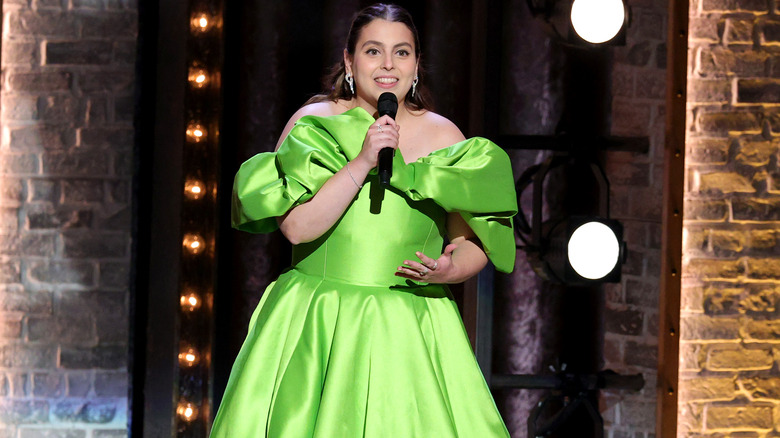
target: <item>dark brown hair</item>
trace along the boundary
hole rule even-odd
[[[354,56],[358,38],[363,28],[376,19],[381,19],[392,22],[404,23],[413,34],[415,55],[418,61],[418,67],[417,71],[418,83],[413,97],[411,89],[407,92],[404,102],[406,107],[411,110],[432,110],[433,108],[428,90],[423,84],[424,70],[419,62],[421,53],[419,36],[410,14],[404,9],[396,5],[379,3],[365,8],[357,13],[352,22],[346,41],[346,49],[350,56]],[[331,100],[335,102],[341,99],[350,100],[354,97],[345,78],[345,64],[343,59],[332,67],[331,72],[323,78],[324,92],[309,99],[306,104]]]

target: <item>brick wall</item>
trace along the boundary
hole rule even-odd
[[[128,275],[130,266],[133,92],[137,26],[137,6],[135,0],[3,0],[1,135],[0,144],[0,437],[117,437],[126,435],[128,364]]]
[[[611,216],[623,222],[629,254],[620,285],[606,285],[604,367],[625,374],[643,373],[646,387],[639,393],[610,390],[603,391],[605,430],[608,438],[649,438],[655,436],[656,382],[661,230],[665,109],[667,0],[629,0],[632,20],[626,36],[626,45],[613,49],[614,58],[612,84],[612,135],[647,137],[651,141],[648,153],[612,152],[607,153],[606,170],[611,186]]]
[[[683,293],[681,338],[679,435],[687,437],[712,436],[778,436],[780,419],[780,379],[777,360],[780,355],[780,249],[780,195],[778,180],[778,133],[780,129],[780,81],[780,21],[776,1],[691,0],[689,37],[688,110],[683,267]]]

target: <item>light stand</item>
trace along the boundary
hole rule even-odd
[[[613,372],[600,370],[602,360],[604,296],[599,281],[576,285],[568,283],[565,277],[544,283],[550,295],[556,297],[555,309],[551,313],[556,315],[556,335],[552,349],[557,352],[557,361],[567,365],[552,375],[505,375],[492,373],[492,338],[493,284],[491,276],[480,274],[478,292],[476,355],[489,384],[493,389],[516,388],[551,390],[550,394],[542,399],[529,418],[529,436],[595,438],[603,438],[603,423],[597,408],[598,390],[604,388],[634,390],[642,389],[644,382],[642,375],[618,376]],[[611,55],[605,47],[573,44],[569,41],[560,41],[566,54],[564,99],[565,107],[555,136],[497,136],[496,141],[506,149],[538,149],[562,152],[554,155],[550,162],[539,164],[527,172],[528,184],[539,182],[535,185],[537,212],[532,219],[537,226],[526,223],[527,249],[538,250],[538,259],[544,260],[542,253],[549,257],[546,239],[549,231],[541,219],[543,180],[549,170],[575,162],[588,164],[576,166],[575,174],[563,174],[563,184],[569,183],[573,190],[561,190],[565,200],[551,204],[563,211],[554,212],[553,217],[569,218],[580,215],[592,216],[594,207],[604,210],[598,215],[608,219],[608,189],[593,190],[593,181],[597,187],[601,178],[606,184],[606,178],[598,164],[604,150],[619,150],[646,153],[650,146],[647,138],[622,138],[609,136]],[[535,3],[542,3],[552,10],[557,2],[538,0],[528,0]]]
[[[622,239],[623,229],[622,224],[609,218],[609,183],[602,168],[595,160],[588,158],[578,158],[569,153],[556,153],[541,164],[533,166],[526,170],[517,181],[516,188],[519,206],[525,189],[533,183],[533,209],[531,226],[522,210],[517,217],[516,229],[519,237],[526,245],[520,248],[525,251],[532,268],[542,278],[559,284],[576,285],[600,284],[606,282],[620,282],[620,269],[626,258],[626,246]],[[568,163],[590,170],[598,188],[598,215],[571,216],[543,224],[543,196],[545,178],[552,169]],[[598,265],[604,249],[606,244],[611,244],[609,258],[603,261],[603,266]],[[583,242],[596,240],[589,248],[575,247],[578,239]],[[605,233],[600,239],[588,235],[588,230]],[[588,262],[592,266],[582,266]]]

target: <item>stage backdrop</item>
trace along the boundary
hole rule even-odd
[[[612,215],[624,223],[630,252],[621,284],[607,286],[605,292],[595,300],[596,314],[584,317],[582,331],[593,331],[586,347],[590,369],[609,368],[622,373],[643,373],[647,380],[646,389],[639,393],[604,391],[601,403],[607,429],[614,436],[651,436],[655,426],[655,381],[659,276],[665,63],[665,1],[632,1],[633,23],[627,34],[627,45],[610,49],[609,78],[606,100],[608,134],[650,137],[651,147],[648,153],[609,152],[605,156],[607,172],[612,184]],[[272,150],[287,119],[308,97],[321,91],[320,78],[340,58],[353,11],[371,2],[341,1],[269,3],[255,0],[228,5],[225,84],[226,110],[223,147],[235,147],[235,153],[222,164],[227,175],[255,153]],[[529,14],[525,1],[507,0],[498,2],[501,12],[498,22],[501,28],[492,48],[499,52],[499,92],[476,99],[470,95],[472,64],[477,55],[471,48],[474,9],[471,1],[401,2],[415,17],[422,41],[422,60],[427,72],[425,83],[433,92],[437,111],[455,121],[467,136],[504,134],[553,135],[563,111],[565,54]],[[496,277],[497,311],[494,330],[494,371],[501,373],[549,372],[548,366],[560,366],[565,337],[561,313],[572,306],[564,295],[545,290],[520,253],[514,274]],[[289,250],[281,234],[259,236],[231,235],[231,283],[222,283],[222,304],[232,310],[221,316],[217,338],[223,342],[215,357],[226,359],[216,365],[218,393],[223,386],[230,363],[242,341],[250,314],[265,287],[289,263]],[[545,392],[525,390],[504,390],[494,394],[513,437],[524,437],[528,412]],[[472,124],[470,106],[484,105],[486,100],[498,106],[499,119],[491,130]],[[510,151],[516,175],[546,157],[549,151]],[[548,194],[552,200],[561,197],[560,189],[553,186]],[[530,198],[523,201],[525,210],[530,212]]]

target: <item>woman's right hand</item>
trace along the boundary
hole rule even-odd
[[[400,127],[393,118],[387,115],[381,117],[369,127],[360,152],[354,161],[358,160],[368,167],[369,169],[377,166],[378,158],[378,154],[380,150],[388,147],[394,149],[398,149]]]

